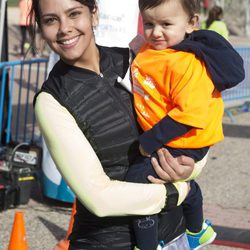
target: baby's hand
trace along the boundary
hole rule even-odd
[[[150,157],[150,153],[149,155],[143,148],[142,145],[139,145],[139,150],[142,156],[149,157]]]

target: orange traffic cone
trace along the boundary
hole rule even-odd
[[[16,212],[15,215],[14,224],[13,224],[11,236],[9,244],[8,250],[28,250],[28,244],[26,239],[26,235],[24,223],[24,216],[23,212]]]
[[[54,248],[53,250],[68,250],[69,246],[69,242],[68,237],[72,231],[74,220],[74,216],[76,212],[76,199],[73,204],[71,215],[71,216],[68,229],[66,236],[64,239],[60,240]]]

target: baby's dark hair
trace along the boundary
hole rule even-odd
[[[190,17],[192,17],[196,14],[200,12],[200,8],[201,4],[200,5],[200,0],[178,0],[182,5],[185,10],[186,10]],[[165,2],[166,1],[178,1],[176,0],[139,0],[139,8],[141,12],[147,9],[153,8]]]
[[[37,30],[37,28],[39,29],[41,28],[41,24],[40,7],[40,1],[42,0],[32,0],[32,3],[29,15],[30,23],[32,24],[29,29],[29,31],[32,41],[32,46],[35,47],[35,38]],[[96,0],[74,0],[88,7],[91,13],[94,13],[97,9],[97,5]]]

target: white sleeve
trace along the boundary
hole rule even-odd
[[[84,135],[77,125],[71,114],[53,98],[50,94],[43,92],[38,95],[36,102],[35,109],[36,117],[45,140],[52,157],[58,169],[68,184],[79,199],[90,211],[100,217],[105,216],[145,215],[159,213],[165,204],[166,190],[163,184],[140,184],[117,181],[109,179],[103,170],[102,166],[93,149]]]
[[[201,173],[207,162],[209,151],[200,161],[196,162],[193,170],[190,176],[186,179],[183,181],[188,181],[196,179]]]

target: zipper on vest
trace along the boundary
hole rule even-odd
[[[123,111],[124,112],[128,114],[127,119],[131,120],[130,121],[130,124],[135,124],[135,125],[136,126],[136,118],[133,115],[124,103],[120,100],[120,96],[117,93],[118,90],[115,89],[115,85],[113,86],[108,83],[109,88],[108,89],[108,90],[111,94],[118,102],[118,103],[122,109]],[[134,128],[136,129],[133,129],[133,133],[134,132],[136,136],[138,133],[134,131],[137,131],[136,127]],[[104,76],[104,74],[102,78],[106,78]],[[133,109],[133,103],[131,103]],[[121,86],[125,89],[122,85]],[[123,90],[126,91],[128,90]]]

